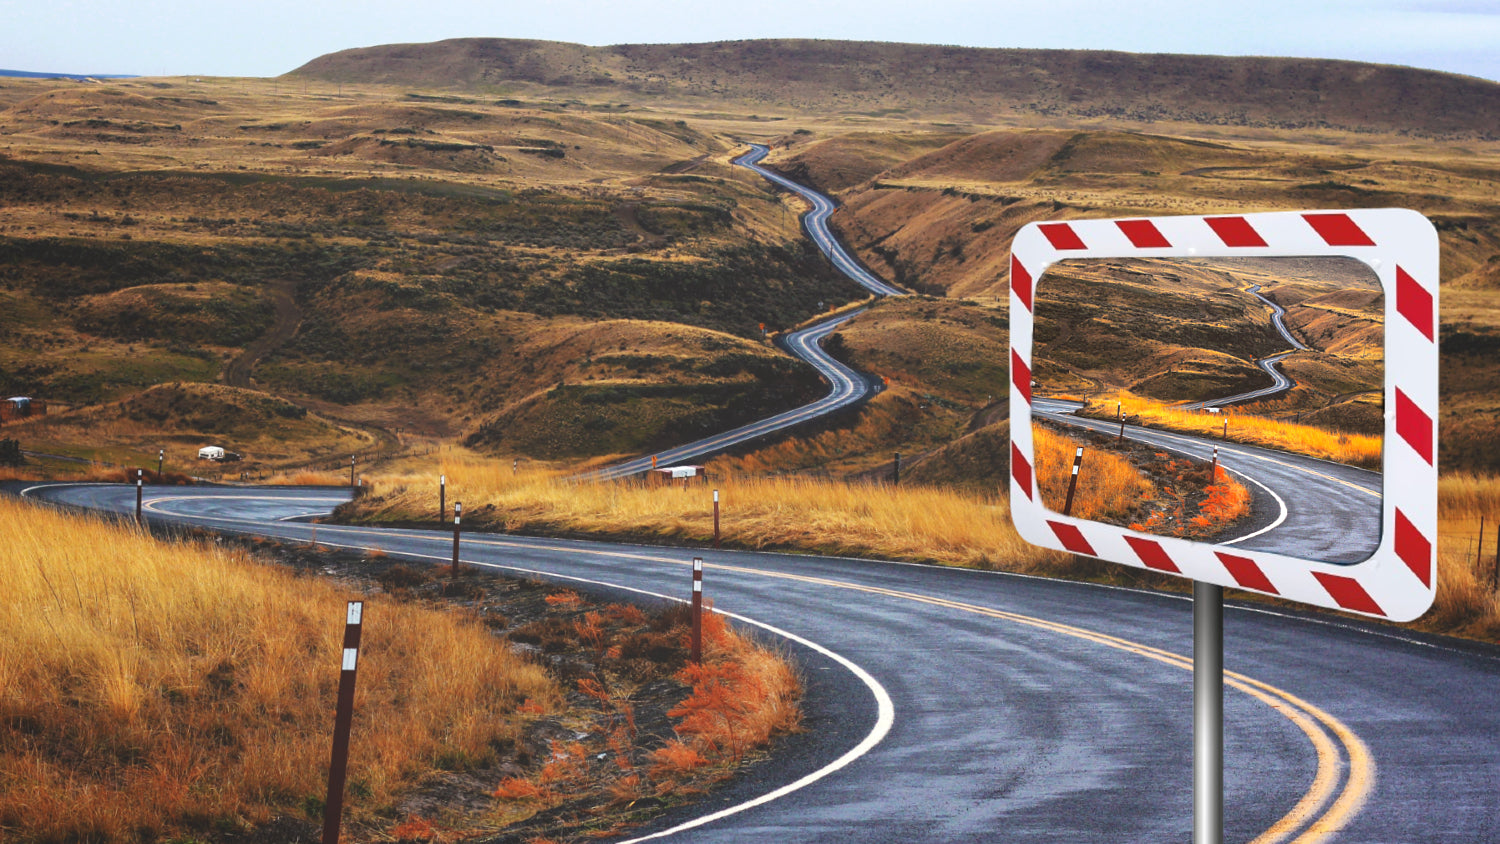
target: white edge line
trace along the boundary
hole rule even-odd
[[[1283,499],[1268,486],[1244,472],[1221,465],[1227,471],[1237,474],[1265,490],[1277,503],[1280,509],[1280,515],[1275,521],[1259,530],[1233,539],[1221,541],[1216,545],[1229,545],[1253,538],[1279,527],[1288,518],[1288,509]]]
[[[1229,540],[1213,543],[1217,545],[1229,545],[1253,538],[1279,527],[1288,517],[1288,509],[1284,500],[1269,487],[1241,470],[1233,469],[1220,463],[1221,468],[1240,476],[1262,488],[1275,500],[1280,510],[1279,516],[1270,524],[1254,532]],[[1080,422],[1082,418],[1076,417],[1070,422],[1054,418],[1063,415],[1070,415],[1051,412],[1039,414],[1057,421],[1099,433],[1096,429]],[[1195,459],[1202,460],[1200,456],[1187,452],[1183,446],[1156,445],[1137,438],[1138,442],[1176,452]],[[1202,445],[1189,437],[1181,438],[1194,445]],[[1156,429],[1149,429],[1137,426],[1141,430],[1159,433]],[[1177,438],[1169,435],[1168,440]]]
[[[877,702],[877,717],[875,725],[862,741],[831,763],[795,781],[749,801],[686,822],[663,831],[617,843],[626,844],[662,838],[707,824],[771,802],[803,788],[846,767],[870,751],[884,739],[894,724],[895,710],[890,696],[881,684],[865,670],[847,658],[810,640],[763,622],[738,614],[715,609],[714,611],[733,619],[755,626],[804,646],[833,660],[851,672],[869,688]],[[684,599],[602,581],[540,570],[469,560],[460,560],[467,564],[601,586],[685,604]],[[388,552],[396,556],[414,557],[447,562],[450,558],[395,550]],[[366,546],[321,542],[323,546],[359,550]]]

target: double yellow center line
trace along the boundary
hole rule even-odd
[[[1361,809],[1375,783],[1375,764],[1365,744],[1353,731],[1325,711],[1284,690],[1242,674],[1225,671],[1225,684],[1258,700],[1292,722],[1309,738],[1317,757],[1316,772],[1308,789],[1286,815],[1254,839],[1250,844],[1318,844],[1345,826]],[[1084,628],[974,604],[912,592],[807,575],[715,563],[705,568],[753,576],[779,579],[894,598],[992,618],[1094,643],[1191,672],[1194,660],[1180,654]],[[692,564],[680,556],[581,548],[573,546],[479,538],[470,534],[465,543],[482,546],[687,566]],[[446,536],[395,530],[386,535],[408,539],[447,543]],[[325,534],[364,533],[358,528],[323,526]]]
[[[1258,700],[1292,722],[1308,737],[1317,755],[1316,773],[1307,791],[1286,815],[1257,837],[1251,844],[1316,844],[1344,827],[1361,809],[1375,782],[1375,764],[1365,744],[1353,731],[1324,710],[1284,690],[1239,673],[1225,671],[1225,684]],[[918,593],[819,577],[722,564],[705,564],[705,568],[879,595],[997,619],[1113,648],[1191,672],[1194,663],[1190,657],[1095,631],[1012,612]],[[581,553],[617,559],[691,565],[681,558],[639,553],[590,550]],[[476,544],[580,554],[580,548],[493,540],[468,540]]]

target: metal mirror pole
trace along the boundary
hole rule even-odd
[[[1193,844],[1223,844],[1223,589],[1217,585],[1194,581],[1194,588],[1194,835]]]

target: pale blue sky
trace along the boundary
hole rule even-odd
[[[1500,80],[1500,0],[1241,0],[1222,4],[1205,0],[1030,0],[769,0],[741,4],[710,0],[537,0],[486,2],[475,0],[260,0],[255,3],[169,0],[0,0],[0,68],[51,72],[271,76],[282,74],[321,54],[351,47],[481,36],[533,38],[592,44],[688,42],[769,37],[793,37],[895,41],[989,47],[1039,47],[1236,55],[1266,55],[1352,59],[1431,68]]]

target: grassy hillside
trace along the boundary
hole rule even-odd
[[[1010,237],[1027,221],[1097,216],[1392,205],[1422,209],[1440,228],[1444,271],[1445,461],[1500,467],[1487,439],[1496,418],[1496,284],[1500,284],[1500,147],[1494,139],[1491,82],[1360,64],[798,42],[593,48],[535,42],[467,40],[339,52],[278,80],[0,81],[0,391],[86,406],[109,404],[164,382],[222,383],[272,394],[399,450],[458,440],[515,456],[572,460],[649,448],[792,404],[817,388],[759,344],[759,324],[776,330],[859,293],[805,245],[796,221],[802,204],[728,162],[746,139],[773,145],[773,165],[837,193],[836,227],[866,263],[891,280],[946,299],[1004,302]],[[842,354],[905,387],[881,405],[881,435],[843,468],[872,472],[896,450],[922,454],[993,421],[976,414],[1004,389],[1004,324],[953,324],[954,312],[891,307],[841,331]],[[1287,371],[1320,387],[1320,406],[1298,398],[1277,412],[1324,415],[1330,425],[1366,425],[1377,411],[1343,370],[1293,358]],[[1280,290],[1293,329],[1312,337],[1357,337],[1361,303]],[[1255,373],[1226,359],[1220,381],[1250,381]],[[857,412],[824,432],[858,429]]]
[[[779,329],[858,293],[800,238],[780,199],[726,162],[735,148],[686,121],[610,111],[575,114],[544,104],[474,102],[367,87],[329,98],[275,82],[243,80],[123,80],[105,86],[22,80],[0,86],[0,393],[43,396],[55,406],[104,407],[166,382],[219,383],[268,392],[392,446],[398,434],[458,438],[531,456],[572,457],[635,449],[800,401],[815,386],[813,377],[761,342],[760,324]],[[125,461],[149,459],[159,445],[237,433],[171,416],[157,435],[89,438],[76,423],[25,433],[25,447],[68,451],[65,435],[79,435],[93,455]],[[251,442],[267,463],[293,464],[350,448],[351,429],[302,430],[293,449]],[[600,417],[587,410],[602,408],[615,433],[599,438]],[[71,417],[102,425],[115,412]],[[555,401],[579,388],[584,405]]]
[[[581,95],[630,102],[643,99],[748,104],[778,112],[917,118],[957,114],[970,121],[997,122],[1005,119],[1170,121],[1298,129],[1321,127],[1489,138],[1500,136],[1500,85],[1474,78],[1408,68],[1323,60],[1135,54],[1097,51],[986,49],[888,43],[794,39],[592,47],[556,42],[472,38],[354,49],[322,56],[293,71],[288,77],[460,90],[476,97],[513,96],[538,90],[565,88]]]
[[[887,167],[891,156],[914,145],[903,137],[884,149],[861,151],[869,145],[836,145],[813,136],[786,136],[772,160],[773,166],[819,178],[836,173],[887,168],[837,193],[843,205],[833,218],[835,227],[871,268],[913,289],[954,297],[1008,297],[1009,242],[1020,227],[1037,220],[1188,213],[1200,214],[1312,208],[1407,207],[1424,212],[1438,229],[1442,278],[1442,457],[1445,466],[1500,471],[1500,451],[1491,446],[1500,429],[1500,369],[1492,352],[1500,348],[1500,192],[1500,150],[1491,145],[1395,143],[1346,134],[1336,152],[1311,135],[1286,134],[1218,140],[1103,131],[999,130],[974,135]],[[1301,391],[1288,404],[1267,409],[1353,430],[1367,430],[1378,423],[1380,410],[1352,392],[1367,388],[1370,376],[1293,357],[1286,369],[1296,379],[1322,383],[1317,397]],[[1374,304],[1325,291],[1317,296],[1285,289],[1275,294],[1289,308],[1288,325],[1319,343],[1328,342],[1360,370],[1376,326],[1360,313]],[[1228,386],[1258,377],[1242,362],[1202,359],[1196,366],[1215,369],[1218,381]],[[1086,388],[1093,382],[1052,372],[1058,390]],[[870,164],[862,168],[848,159],[862,154]]]

